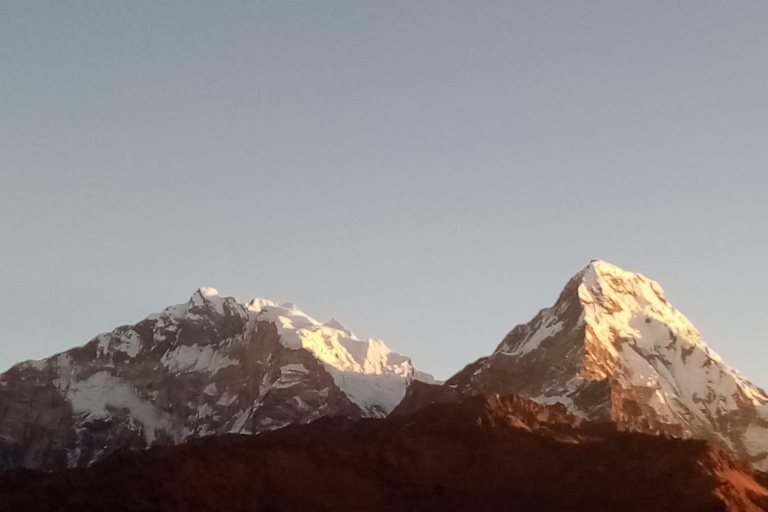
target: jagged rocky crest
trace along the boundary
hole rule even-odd
[[[592,424],[568,413],[564,406],[548,406],[514,396],[474,396],[454,404],[432,404],[407,417],[390,416],[382,419],[321,418],[307,425],[294,425],[257,436],[220,436],[201,438],[182,445],[114,455],[90,468],[66,470],[48,474],[17,470],[0,474],[0,510],[80,512],[219,511],[468,511],[605,512],[609,511],[642,512],[759,512],[768,510],[767,477],[738,464],[706,442],[617,431],[611,423]]]
[[[515,327],[491,355],[469,365],[440,386],[417,383],[411,385],[395,414],[407,414],[429,403],[454,401],[466,396],[494,393],[516,393],[543,403],[562,403],[573,413],[591,420],[611,420],[623,429],[708,440],[737,458],[764,470],[768,469],[768,399],[765,392],[744,379],[707,346],[691,323],[666,300],[663,290],[656,282],[601,261],[593,261],[588,267],[571,279],[553,307],[542,310],[529,323]]]
[[[214,289],[201,288],[186,303],[171,307],[132,326],[124,326],[97,337],[85,345],[44,360],[20,363],[0,376],[0,468],[22,467],[48,469],[90,465],[117,449],[142,449],[155,445],[174,445],[193,438],[230,433],[258,433],[327,416],[358,418],[410,415],[428,404],[454,402],[473,395],[518,394],[544,404],[559,403],[572,414],[589,421],[614,422],[620,429],[701,439],[712,442],[736,458],[763,470],[768,469],[768,396],[722,362],[686,318],[670,305],[657,282],[597,260],[571,279],[552,308],[543,309],[531,322],[514,328],[491,355],[474,362],[441,385],[414,368],[409,359],[392,352],[380,340],[361,341],[337,319],[322,325],[293,306],[258,298],[246,304],[220,297]]]
[[[124,326],[98,336],[85,345],[43,360],[20,363],[0,376],[0,468],[23,467],[45,470],[90,465],[118,449],[143,449],[153,445],[173,445],[195,437],[232,433],[255,433],[297,423],[305,423],[322,416],[383,417],[397,405],[411,379],[430,377],[414,370],[411,360],[391,351],[380,340],[361,341],[338,321],[323,325],[290,304],[282,305],[258,298],[244,305],[231,298],[222,298],[214,288],[201,288],[185,303],[171,307],[132,326]]]

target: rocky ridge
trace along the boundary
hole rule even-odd
[[[455,401],[468,396],[496,393],[515,393],[542,403],[562,403],[574,414],[593,421],[614,421],[621,429],[709,440],[736,458],[768,471],[768,395],[727,365],[704,341],[693,325],[668,302],[661,287],[655,282],[639,274],[628,272],[602,261],[595,261],[571,279],[554,305],[541,311],[528,323],[514,327],[492,354],[469,365],[441,385],[413,383],[394,414],[406,415],[430,403]]]
[[[294,425],[257,436],[226,435],[196,439],[182,445],[116,454],[90,468],[70,469],[47,475],[21,470],[0,474],[0,510],[79,512],[110,510],[115,512],[186,511],[378,511],[506,511],[662,512],[759,512],[768,510],[767,477],[732,461],[726,454],[705,442],[617,431],[612,424],[593,424],[567,413],[565,406],[546,406],[516,396],[471,397],[454,404],[432,404],[407,417],[392,416],[382,419],[321,418],[307,425]]]
[[[118,449],[143,449],[155,445],[171,445],[202,436],[269,431],[289,424],[305,423],[323,416],[380,417],[389,413],[401,399],[409,382],[416,378],[431,379],[428,375],[415,371],[409,359],[393,352],[379,340],[361,341],[338,321],[321,324],[290,304],[280,305],[258,298],[244,305],[231,298],[220,297],[214,288],[201,288],[184,304],[172,306],[131,326],[124,326],[98,336],[84,345],[40,361],[21,362],[0,376],[0,468],[24,467],[44,470],[88,466]]]

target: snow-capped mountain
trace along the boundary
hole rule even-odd
[[[232,298],[222,298],[214,288],[201,288],[184,304],[172,306],[132,326],[124,326],[96,337],[85,345],[39,361],[21,362],[0,376],[0,468],[23,467],[46,469],[89,465],[118,449],[142,449],[155,444],[167,445],[202,436],[227,433],[253,433],[278,428],[291,423],[305,423],[322,416],[381,417],[389,413],[402,399],[407,385],[415,378],[431,379],[424,373],[415,371],[409,359],[391,351],[381,340],[362,341],[336,319],[323,325],[290,304],[279,305],[260,298],[243,305]]]
[[[573,413],[592,420],[612,420],[625,429],[709,440],[744,461],[764,470],[768,469],[768,395],[722,362],[721,358],[707,346],[694,326],[666,300],[663,290],[656,282],[601,261],[593,261],[588,267],[571,279],[553,307],[542,310],[529,323],[515,327],[491,355],[472,363],[439,387],[413,383],[395,413],[405,414],[431,402],[452,401],[464,396],[491,393],[516,393],[543,403],[563,403]]]

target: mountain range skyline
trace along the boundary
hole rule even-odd
[[[417,361],[420,368],[433,374],[437,378],[442,380],[446,379],[463,368],[463,364],[456,368],[442,368],[438,371],[431,371],[430,366],[435,362],[425,357],[423,361]],[[765,389],[768,388],[768,377],[764,376],[762,372],[755,372],[755,376],[747,372],[745,376]],[[39,357],[31,357],[22,359],[15,361],[9,361],[6,369],[22,361],[27,360],[41,359],[43,357],[49,357],[50,352]],[[65,344],[63,343],[59,345],[59,349],[54,351],[59,352],[81,344],[78,341],[73,343]],[[203,290],[211,290],[214,294],[219,295],[219,289],[212,286],[210,287],[203,286],[198,288],[198,291]],[[255,298],[251,296],[243,301],[241,297],[233,297],[237,300],[243,303],[255,300],[266,300],[272,302],[268,299]],[[130,318],[115,325],[125,325],[133,323],[146,316],[143,317],[131,319]],[[362,339],[380,339],[374,335],[370,336],[366,334]],[[478,352],[475,359],[483,356],[488,350],[482,352]],[[338,321],[335,316],[330,316],[327,321]],[[489,341],[487,345],[491,348],[495,346],[493,341]],[[516,323],[520,324],[524,323],[526,319],[522,318]],[[283,304],[293,305],[293,302],[286,300]],[[397,347],[407,353],[409,347],[403,348]],[[349,324],[349,320],[345,319],[343,325]],[[227,297],[232,297],[225,292],[222,296]],[[398,346],[397,340],[394,340],[394,346]],[[721,349],[717,344],[717,340],[715,340],[716,346],[720,351]],[[735,350],[736,355],[739,356],[738,350]],[[322,308],[332,310],[332,307]],[[93,334],[87,338],[93,338]],[[105,333],[110,329],[102,331]],[[739,368],[738,364],[733,366]],[[740,359],[738,356],[733,359]],[[388,341],[392,344],[392,339]],[[602,261],[600,260],[591,260],[594,261]],[[726,361],[730,360],[729,356]],[[732,355],[731,351],[728,355]],[[5,369],[0,369],[1,372]],[[500,336],[496,338],[501,339]],[[534,315],[530,314],[529,317]],[[707,336],[703,336],[707,339]],[[676,299],[674,302],[677,303]]]
[[[768,395],[724,361],[702,338],[695,326],[672,305],[659,282],[595,259],[569,279],[553,306],[541,309],[528,323],[515,326],[490,355],[469,361],[447,381],[437,381],[408,356],[394,351],[379,339],[362,340],[337,318],[320,323],[291,303],[279,304],[261,297],[242,303],[209,287],[196,290],[187,302],[166,307],[134,324],[116,327],[64,352],[43,359],[18,363],[0,375],[0,407],[4,412],[0,426],[1,467],[51,470],[87,466],[100,462],[118,450],[174,445],[201,437],[265,432],[329,417],[354,419],[409,415],[434,403],[455,403],[474,396],[512,395],[559,407],[584,420],[612,425],[621,430],[704,440],[760,470],[768,469]]]
[[[768,345],[764,314],[768,284],[768,94],[768,2],[725,3],[719,0],[537,2],[498,0],[364,0],[209,2],[134,0],[128,2],[27,0],[0,5],[0,510],[83,512],[356,511],[615,511],[768,512]]]
[[[55,2],[8,3],[0,16],[2,56],[0,208],[1,368],[67,348],[185,298],[201,285],[245,300],[257,295],[297,303],[318,319],[343,318],[360,335],[388,340],[443,379],[469,360],[487,353],[512,324],[524,322],[553,299],[575,271],[597,257],[656,279],[725,358],[762,386],[768,386],[762,361],[768,360],[762,315],[768,272],[765,266],[768,175],[768,104],[765,100],[768,4],[756,2],[728,5],[711,0],[680,2],[486,2],[334,2],[200,4],[175,0],[114,5],[86,0],[71,6]]]

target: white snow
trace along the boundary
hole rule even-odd
[[[170,330],[175,327],[172,322],[184,318],[198,321],[199,314],[189,312],[190,308],[205,306],[211,307],[220,314],[224,313],[226,303],[230,308],[253,320],[268,321],[277,325],[281,345],[293,350],[306,349],[321,361],[345,394],[365,411],[378,416],[383,411],[390,412],[404,396],[406,386],[415,378],[429,382],[435,382],[431,376],[422,372],[416,373],[409,359],[391,351],[382,341],[372,339],[365,341],[358,339],[352,331],[337,319],[333,319],[326,324],[319,322],[302,311],[293,303],[278,304],[269,299],[257,298],[242,306],[232,299],[222,299],[215,288],[203,287],[194,294],[188,303],[166,308],[159,317],[171,319],[164,328]],[[219,369],[239,362],[212,348],[193,346],[177,346],[165,353],[161,360],[162,364],[174,371],[206,371],[215,372]],[[294,385],[294,381],[286,374],[285,379],[281,378],[275,383],[275,387]],[[358,379],[354,375],[382,376],[368,379]]]
[[[198,418],[202,418],[209,417],[213,415],[213,410],[209,404],[205,403],[199,405],[197,409],[198,412],[197,415]]]
[[[724,421],[742,407],[766,407],[768,400],[764,391],[745,380],[740,374],[723,363],[719,355],[709,348],[693,325],[668,302],[660,285],[639,274],[624,271],[603,261],[595,261],[587,268],[578,291],[583,308],[583,319],[587,327],[587,363],[595,375],[609,376],[625,389],[646,388],[654,391],[646,401],[664,421],[682,425],[694,432],[701,429],[710,430],[733,448],[732,433],[729,429],[722,431],[712,425]],[[768,451],[768,429],[753,424],[744,432],[742,441],[754,455]]]
[[[248,434],[252,431],[245,429],[245,425],[251,417],[251,411],[247,409],[237,412],[232,418],[232,425],[229,430],[230,433],[239,433]]]
[[[207,305],[211,307],[219,314],[224,314],[224,300],[219,295],[218,290],[210,287],[201,287],[192,297],[190,301],[193,306],[205,306]]]
[[[111,409],[127,409],[131,417],[142,424],[145,438],[148,443],[152,443],[155,439],[157,430],[171,430],[172,422],[168,414],[156,408],[149,402],[139,397],[130,384],[111,375],[106,371],[100,371],[81,381],[74,381],[67,390],[66,398],[70,403],[75,413],[83,415],[85,420],[101,419],[111,417]]]
[[[429,374],[415,371],[410,359],[392,351],[380,340],[361,340],[344,324],[335,319],[323,324],[304,313],[293,303],[278,304],[268,299],[256,299],[243,306],[233,299],[220,297],[216,288],[204,287],[197,290],[186,303],[168,307],[161,312],[147,317],[152,323],[152,341],[143,341],[136,329],[123,327],[96,337],[94,341],[98,358],[92,362],[77,363],[66,353],[45,360],[23,363],[30,367],[40,369],[50,368],[55,374],[54,385],[71,404],[81,426],[93,420],[125,415],[127,421],[141,431],[149,444],[156,440],[157,430],[165,430],[180,441],[186,434],[201,435],[208,432],[206,425],[185,426],[185,420],[177,418],[180,423],[175,426],[171,416],[153,405],[159,393],[155,390],[142,395],[130,382],[119,377],[123,363],[112,356],[123,354],[131,358],[148,357],[155,352],[147,344],[171,344],[158,360],[141,360],[141,364],[160,372],[166,368],[170,373],[205,372],[213,375],[222,369],[241,363],[232,354],[242,350],[242,344],[250,341],[250,332],[259,320],[272,322],[277,326],[282,346],[292,350],[305,350],[318,359],[340,389],[368,416],[381,416],[390,412],[402,399],[407,385],[414,379],[435,382]],[[296,394],[310,370],[304,364],[293,363],[282,366],[276,381],[273,372],[267,372],[251,405],[228,419],[229,431],[247,432],[254,414],[270,390],[296,388],[291,397],[298,409],[304,411],[303,419],[318,417],[323,410],[311,411],[309,404]],[[217,343],[178,345],[178,333],[185,327],[181,321],[215,321],[211,315],[238,314],[247,322],[243,333]],[[219,408],[232,406],[245,396],[210,381],[204,384],[201,399],[188,404],[199,418],[215,418]],[[277,428],[285,424],[284,420],[270,422],[268,418],[263,420],[268,428]],[[329,387],[317,391],[320,396],[328,396]],[[264,363],[270,364],[270,354]]]
[[[755,405],[768,403],[765,393],[742,378],[738,373],[722,363],[721,357],[709,348],[693,325],[667,302],[661,286],[639,274],[626,272],[601,260],[591,263],[585,273],[583,284],[578,288],[584,309],[584,318],[592,337],[587,341],[606,349],[613,357],[613,365],[628,368],[627,375],[636,380],[651,371],[658,372],[668,390],[680,396],[706,396],[713,390],[723,394],[725,404],[713,404],[713,408],[723,405],[729,408],[737,407],[733,394],[738,394]],[[639,358],[628,359],[621,347],[630,344]],[[711,414],[718,412],[710,409]]]
[[[229,306],[234,311],[245,317],[246,314],[245,307],[237,302],[234,298],[228,297],[221,297],[217,289],[210,287],[201,287],[191,296],[188,302],[167,307],[161,313],[150,315],[146,319],[153,320],[159,320],[158,326],[163,327],[167,326],[166,319],[175,320],[185,319],[192,320],[200,320],[203,316],[196,312],[194,313],[189,310],[196,308],[209,308],[219,315],[225,315],[225,306]]]
[[[48,361],[47,358],[43,360],[31,360],[23,361],[18,364],[40,371],[46,369]]]
[[[259,313],[265,308],[269,306],[277,306],[273,301],[266,299],[259,298],[255,298],[246,304],[246,309],[251,312],[255,313]]]
[[[204,297],[218,297],[219,293],[217,289],[212,287],[201,287],[199,290],[200,294]]]
[[[289,388],[299,383],[308,371],[304,365],[295,363],[293,364],[288,364],[280,368],[281,375],[277,381],[272,384],[272,387],[278,389]]]
[[[188,304],[179,304],[165,308],[160,315],[163,316],[167,316],[174,319],[180,319],[185,317],[188,308]],[[148,318],[152,319],[152,315]]]
[[[174,349],[170,349],[161,357],[161,363],[168,368],[173,371],[201,372],[206,371],[214,374],[223,368],[232,365],[239,364],[238,360],[233,359],[222,353],[214,345],[208,345],[201,347],[196,344],[191,345],[179,345]]]
[[[628,272],[602,261],[593,261],[579,276],[577,294],[581,309],[579,328],[584,327],[583,361],[568,382],[542,383],[539,396],[528,397],[543,403],[563,402],[574,413],[580,413],[573,400],[592,380],[610,380],[612,386],[655,411],[655,421],[682,426],[689,433],[707,432],[721,438],[724,444],[737,451],[742,443],[755,458],[768,451],[768,397],[763,390],[751,384],[736,371],[724,364],[718,354],[708,347],[697,330],[685,316],[671,306],[659,284],[639,274]],[[530,324],[524,338],[515,346],[501,345],[496,354],[519,357],[538,350],[547,350],[544,342],[565,327],[558,322],[559,302],[555,307],[543,310],[538,324]],[[761,419],[755,419],[749,428],[729,426],[730,418],[749,417],[754,413]],[[474,371],[473,380],[495,362],[492,357]],[[768,457],[763,466],[768,469]]]
[[[372,415],[380,415],[382,410],[388,413],[402,400],[407,386],[414,377],[415,372],[409,359],[393,352],[380,340],[362,341],[354,336],[349,329],[336,320],[327,325],[310,317],[293,304],[276,305],[271,301],[257,299],[249,303],[248,309],[257,319],[273,322],[277,327],[283,345],[291,349],[306,349],[324,363],[337,385],[353,402]]]
[[[749,453],[753,455],[768,455],[768,427],[752,424],[745,430],[742,440]],[[763,459],[762,463],[757,465],[758,468],[764,471],[768,469],[768,457]]]
[[[539,347],[541,343],[559,333],[563,328],[563,324],[559,321],[551,309],[545,315],[541,325],[538,329],[532,330],[515,349],[509,350],[505,346],[499,353],[509,356],[520,356],[528,353]]]
[[[226,407],[234,403],[237,399],[237,395],[229,392],[225,391],[218,400],[217,405]]]
[[[113,333],[102,334],[97,337],[97,353],[100,355],[107,355],[112,351],[122,352],[133,358],[139,354],[142,344],[141,339],[138,333],[132,329],[125,332],[117,334]]]
[[[297,363],[292,363],[284,365],[280,369],[282,374],[285,375],[305,374],[309,372],[303,364]]]

